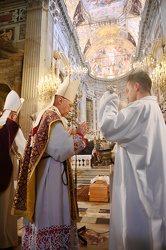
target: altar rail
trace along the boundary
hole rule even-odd
[[[72,165],[73,170],[75,167],[80,168],[91,168],[91,164],[92,156],[90,155],[74,155],[74,157],[73,155],[71,159],[72,163],[71,161]]]

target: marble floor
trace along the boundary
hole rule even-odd
[[[109,231],[110,211],[110,203],[94,202],[78,202],[80,219],[78,223],[77,222],[78,229],[84,226],[86,227],[86,231],[91,234],[99,237],[98,238],[98,239],[91,242],[87,236],[86,232],[83,238],[87,240],[87,245],[83,245],[81,241],[80,244],[80,249],[83,250],[83,249],[88,250],[108,250]]]
[[[79,212],[79,220],[77,224],[78,230],[82,229],[83,226],[83,231],[79,232],[79,233],[81,239],[81,235],[85,241],[86,239],[87,245],[80,239],[80,250],[108,250],[109,230],[110,207],[110,203],[94,202],[78,202]],[[22,219],[21,217],[18,221],[18,234],[20,242],[19,246],[14,250],[21,250],[21,246],[22,224]]]

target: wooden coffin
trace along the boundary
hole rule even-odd
[[[108,202],[109,200],[109,193],[110,195],[109,188],[109,184],[103,181],[98,181],[94,182],[94,183],[90,185],[89,191],[90,195],[89,197],[90,201],[101,202]]]

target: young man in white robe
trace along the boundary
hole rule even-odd
[[[119,98],[117,94],[109,91],[105,92],[100,101],[99,122],[101,130],[107,141],[117,142],[117,149],[115,161],[113,183],[110,224],[110,231],[109,250],[162,250],[166,249],[166,156],[166,128],[162,114],[156,97],[151,95],[151,80],[147,73],[143,71],[139,71],[129,75],[126,90],[129,103],[126,107],[118,111]]]
[[[9,92],[6,98],[2,115],[0,118],[0,156],[1,160],[0,167],[0,225],[0,249],[7,249],[18,246],[17,223],[17,217],[11,215],[11,211],[15,192],[15,188],[18,176],[19,167],[19,163],[22,159],[24,150],[25,149],[26,141],[17,120],[17,117],[24,101],[24,99],[19,97],[17,93],[13,90]]]
[[[12,214],[24,216],[24,227],[22,239],[22,249],[31,250],[70,249],[70,250],[79,249],[79,244],[76,224],[78,217],[78,210],[75,189],[70,161],[70,157],[82,150],[85,146],[84,136],[87,132],[88,127],[85,121],[73,131],[69,133],[63,123],[63,119],[68,113],[72,111],[73,102],[79,85],[79,81],[69,82],[68,76],[53,97],[53,102],[46,108],[38,113],[34,122],[33,127],[30,133],[20,174],[16,194],[14,201]]]

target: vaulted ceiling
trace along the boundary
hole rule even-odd
[[[85,56],[86,60],[89,65],[91,70],[91,74],[95,76],[95,77],[111,79],[126,74],[131,69],[132,59],[136,50],[138,39],[139,27],[145,3],[145,0],[65,0],[66,6],[68,10],[68,13],[75,27],[79,40],[81,49]]]

